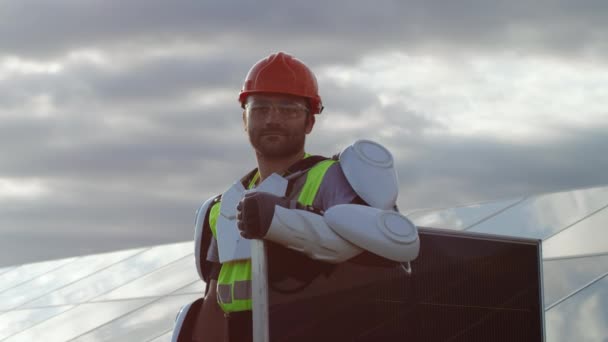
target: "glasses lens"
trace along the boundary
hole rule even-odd
[[[268,117],[271,113],[276,112],[278,117],[284,120],[288,120],[295,119],[303,115],[308,112],[308,108],[303,104],[291,102],[292,103],[282,103],[260,102],[250,102],[247,106],[247,108],[249,115],[257,119],[264,119]]]

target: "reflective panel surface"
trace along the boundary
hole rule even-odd
[[[417,226],[447,229],[462,230],[508,207],[513,205],[522,200],[522,198],[517,199],[483,203],[463,207],[421,212],[416,212],[406,215]]]
[[[592,341],[600,341],[605,342],[608,338],[608,276],[596,282],[582,291],[560,303],[547,311],[545,315],[546,329],[546,341],[553,342]]]
[[[73,307],[74,306],[55,306],[57,307],[23,310],[14,310],[0,315],[0,340],[22,331],[36,324],[59,314]]]
[[[172,329],[175,318],[181,307],[199,298],[199,296],[191,295],[178,295],[165,297],[151,303],[110,323],[88,333],[74,340],[79,342],[92,341],[114,341],[118,342],[122,341],[126,342],[135,341],[148,341],[157,337],[169,329]]]
[[[543,262],[545,307],[549,307],[556,302],[578,290],[598,278],[608,273],[608,254],[601,256],[597,256],[561,259],[547,260]]]
[[[191,293],[203,295],[205,291],[205,284],[201,279],[197,280],[191,284],[180,289],[174,292],[176,294],[191,294]]]
[[[193,252],[192,243],[178,243],[180,244],[163,245],[147,249],[88,277],[50,293],[38,299],[23,305],[23,307],[36,307],[52,305],[70,304],[81,303],[104,294],[118,287],[128,283],[158,269]],[[195,275],[197,271],[193,268]],[[142,251],[140,249],[133,251]]]
[[[2,274],[12,270],[18,267],[19,266],[10,266],[6,267],[0,268],[0,276],[2,276]]]
[[[172,329],[164,334],[154,339],[149,341],[150,342],[169,342],[171,341],[172,333]]]
[[[191,254],[151,273],[137,279],[102,296],[92,299],[95,301],[99,301],[129,298],[133,298],[166,295],[191,283],[198,279],[198,274],[195,267],[194,255]]]
[[[24,265],[13,269],[0,275],[0,293],[10,288],[26,282],[36,277],[44,274],[71,262],[77,258],[68,258],[66,259],[54,260],[50,261],[30,264]]]
[[[472,227],[467,231],[481,232],[509,236],[544,239],[577,222],[608,204],[608,187],[603,187],[540,195],[527,199],[490,219]]]
[[[77,258],[73,261],[22,284],[0,293],[0,310],[12,309],[28,301],[38,298],[47,293],[87,276],[92,274],[97,271],[115,263],[133,254],[133,251],[122,251],[120,252],[108,253],[97,255],[91,255]]]
[[[543,256],[546,258],[588,254],[603,253],[608,253],[608,208],[607,208],[578,223],[567,229],[543,241]]]
[[[497,240],[491,238],[481,245],[461,245],[424,236],[420,258],[413,263],[413,276],[406,276],[402,268],[377,271],[377,265],[357,264],[355,268],[321,269],[321,277],[314,278],[315,273],[275,279],[271,315],[275,324],[290,326],[293,302],[301,312],[314,314],[304,326],[337,331],[361,332],[360,336],[382,337],[382,331],[400,331],[414,340],[418,337],[437,337],[440,341],[452,337],[456,340],[521,340],[522,329],[499,336],[494,334],[509,323],[529,328],[535,301],[533,290],[518,285],[527,284],[535,273],[518,259],[529,253],[518,249],[502,249]],[[194,262],[192,241],[121,252],[126,254],[112,259],[99,255],[0,268],[0,341],[170,341],[174,319],[180,307],[202,296],[206,285],[198,278]],[[458,208],[413,212],[408,217],[418,225],[452,230],[449,234],[466,234],[477,232],[543,239],[543,274],[545,317],[547,341],[608,341],[608,206],[608,187],[542,195],[529,198],[491,202]],[[300,297],[289,293],[311,281],[311,274],[315,280],[304,288],[313,290],[312,296]],[[367,278],[348,278],[349,272],[363,268]],[[350,318],[332,322],[333,316]],[[325,286],[334,282],[337,292]],[[309,331],[300,329],[296,333],[306,335]],[[413,321],[416,328],[405,332]],[[431,230],[436,234],[442,234],[441,230]]]
[[[170,342],[171,340],[171,336],[173,335],[173,331],[168,331],[168,332],[152,340],[149,341],[152,342]]]
[[[18,341],[43,341],[47,342],[56,341],[67,341],[102,325],[142,306],[151,301],[151,299],[138,299],[132,300],[99,303],[83,304],[47,320],[15,335],[14,335],[3,341],[11,342]]]
[[[383,262],[377,258],[364,255],[337,265],[310,262],[295,268],[291,265],[302,260],[290,250],[269,250],[269,272],[270,330],[271,338],[280,341],[499,341],[539,341],[543,333],[540,281],[540,244],[537,240],[491,239],[479,234],[433,229],[420,229],[421,249],[419,257],[412,262],[412,273],[408,274],[399,264]]]

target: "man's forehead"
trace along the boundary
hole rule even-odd
[[[297,96],[283,94],[263,93],[258,94],[253,94],[248,97],[247,102],[257,101],[280,102],[296,102],[306,104],[307,102],[306,98],[301,97]]]

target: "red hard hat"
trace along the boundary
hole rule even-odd
[[[247,97],[252,94],[259,93],[273,93],[293,95],[308,98],[311,106],[312,114],[320,114],[323,109],[322,102],[318,92],[318,87],[316,78],[312,71],[303,63],[299,60],[288,54],[279,52],[261,60],[254,65],[249,71],[247,75],[242,89],[239,96],[239,100],[244,108]]]

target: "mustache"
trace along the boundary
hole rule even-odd
[[[268,129],[264,129],[266,130],[262,130],[258,133],[261,135],[285,135],[285,136],[289,135],[289,132],[285,131],[286,130]]]

